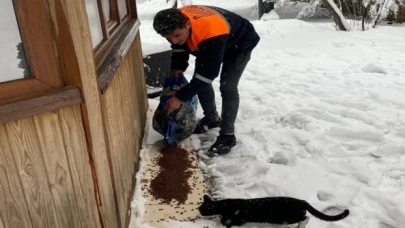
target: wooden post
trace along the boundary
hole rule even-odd
[[[63,77],[65,84],[69,84],[77,86],[81,91],[84,101],[81,107],[86,136],[89,155],[89,164],[92,168],[93,174],[93,180],[94,188],[100,220],[100,224],[94,224],[94,227],[104,227],[113,228],[122,227],[119,217],[117,203],[114,196],[115,186],[111,171],[108,147],[102,115],[100,96],[100,91],[94,58],[94,54],[85,3],[83,0],[48,0],[52,18],[57,45],[63,68]]]

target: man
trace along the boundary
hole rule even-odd
[[[173,8],[162,10],[155,15],[153,25],[156,32],[164,37],[172,44],[171,75],[176,77],[188,68],[189,53],[196,56],[195,72],[189,84],[184,87],[168,100],[166,108],[169,113],[179,108],[182,101],[187,101],[197,94],[205,116],[198,122],[194,133],[199,134],[213,128],[220,127],[220,133],[216,141],[208,151],[208,155],[212,156],[227,154],[236,143],[236,138],[234,134],[234,125],[239,106],[238,82],[250,58],[251,53],[258,43],[260,39],[253,26],[248,20],[234,13],[217,7],[207,6],[188,5],[179,9]],[[220,89],[222,97],[222,112],[220,118],[217,112],[215,102],[215,94],[211,83],[219,74],[222,63],[222,68],[220,79]]]

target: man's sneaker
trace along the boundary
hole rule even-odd
[[[232,147],[236,145],[236,139],[235,135],[222,135],[222,134],[218,136],[216,141],[211,147],[208,152],[208,156],[212,157],[218,155],[224,155],[230,152]]]
[[[209,128],[210,129],[219,127],[221,120],[221,118],[219,117],[214,121],[210,121],[208,118],[204,117],[201,119],[200,119],[198,123],[197,123],[194,131],[193,134],[201,134],[207,132]]]

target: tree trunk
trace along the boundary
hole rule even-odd
[[[363,7],[362,22],[362,30],[365,31],[365,23],[369,16],[369,14],[371,6],[371,2],[369,2],[367,6],[368,7],[361,6]]]
[[[333,19],[337,26],[338,26],[339,30],[343,31],[347,31],[349,29],[347,28],[346,28],[343,22],[341,16],[340,18],[338,11],[337,13],[335,9],[328,0],[322,0],[323,2],[330,11],[332,13]]]
[[[385,6],[387,1],[385,0],[384,1],[381,5],[378,5],[378,12],[373,24],[373,28],[376,28],[381,16],[382,11]]]

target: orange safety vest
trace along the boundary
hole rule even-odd
[[[213,37],[228,34],[230,34],[230,26],[228,22],[224,17],[224,16],[215,10],[207,7],[191,5],[188,5],[181,8],[180,9],[183,14],[190,20],[191,28],[191,34],[187,41],[187,45],[191,51],[198,51],[198,47],[200,44],[202,42]]]

